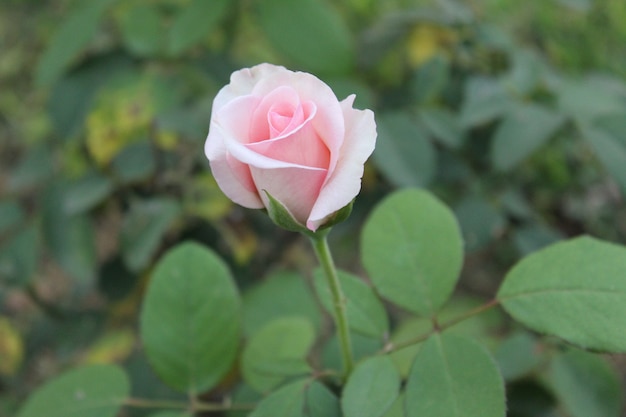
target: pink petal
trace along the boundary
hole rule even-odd
[[[230,76],[230,83],[222,88],[214,98],[212,110],[212,115],[214,114],[229,102],[238,97],[250,94],[258,82],[262,79],[279,70],[287,70],[281,67],[270,64],[264,63],[251,68],[247,68],[236,71]]]
[[[264,96],[281,86],[289,85],[297,92],[301,102],[311,101],[316,104],[318,111],[312,121],[313,126],[317,134],[325,143],[330,152],[329,173],[333,171],[337,162],[345,133],[345,129],[341,105],[329,86],[313,75],[301,72],[293,72],[281,67],[276,67],[275,71],[266,74],[266,78],[259,81],[252,90],[252,94]]]
[[[325,179],[327,174],[326,170],[316,170],[296,168],[262,169],[251,166],[251,173],[258,188],[262,199],[268,205],[267,197],[263,191],[264,189],[289,209],[294,216],[301,224],[305,224],[317,197],[321,186]]]
[[[346,125],[346,136],[339,154],[339,159],[335,169],[321,189],[319,196],[309,216],[306,224],[309,229],[314,231],[323,224],[327,217],[348,204],[356,197],[360,190],[365,161],[369,158],[374,149],[377,135],[373,111],[367,110],[358,110],[351,108],[355,96],[353,95],[340,102]]]

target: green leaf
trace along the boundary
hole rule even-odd
[[[489,78],[476,77],[468,80],[465,87],[465,96],[460,113],[460,117],[462,126],[467,128],[472,127],[490,122],[506,113],[512,107],[513,102],[499,81]]]
[[[360,278],[343,271],[338,271],[339,280],[346,300],[346,311],[349,327],[352,331],[376,338],[381,339],[385,336],[389,328],[387,313],[382,303],[371,287]],[[330,290],[327,283],[325,275],[321,269],[316,269],[314,277],[315,290],[325,310],[334,316],[334,307]]]
[[[383,347],[383,341],[379,338],[373,338],[365,336],[359,333],[350,332],[352,353],[355,361],[357,362],[362,359],[369,357],[380,351]],[[326,343],[323,347],[321,358],[322,366],[326,369],[340,369],[343,365],[343,360],[338,338],[335,333]]]
[[[607,171],[616,181],[619,185],[623,193],[626,195],[626,168],[626,142],[606,131],[595,128],[585,128],[582,132],[583,137],[590,146]]]
[[[407,417],[505,417],[505,399],[504,384],[494,361],[482,346],[466,338],[448,334],[446,335],[434,335],[423,344],[414,363],[406,386],[405,409]]]
[[[351,374],[342,392],[341,405],[345,417],[382,417],[398,397],[401,383],[400,376],[388,356],[375,356],[360,363]]]
[[[48,248],[62,267],[74,278],[84,283],[91,282],[95,277],[96,261],[95,239],[91,220],[85,215],[79,215],[71,216],[66,213],[64,205],[67,188],[64,184],[56,183],[48,187],[43,197],[43,211],[42,226],[44,240]]]
[[[607,84],[591,78],[581,80],[564,82],[557,92],[558,94],[558,104],[562,112],[582,123],[586,123],[605,115],[626,111],[626,100],[620,91]]]
[[[527,255],[530,253],[543,248],[557,242],[563,238],[562,234],[557,230],[553,229],[547,225],[543,225],[538,223],[520,227],[514,231],[513,240],[517,248],[523,255]]]
[[[419,119],[436,139],[440,141],[442,144],[451,149],[458,149],[462,144],[464,140],[464,133],[457,117],[449,110],[441,108],[430,108],[428,109],[422,109],[419,113]]]
[[[313,380],[307,392],[305,407],[305,417],[342,417],[339,399],[325,386],[319,382]]]
[[[361,255],[362,261],[375,287],[381,295],[401,307],[419,314],[433,316],[448,299],[458,279],[463,259],[462,241],[459,226],[451,211],[431,194],[424,190],[409,189],[392,194],[376,207],[366,222],[361,239]]]
[[[39,251],[38,231],[35,225],[30,225],[15,234],[13,238],[0,247],[0,276],[2,280],[10,284],[19,285],[26,285],[34,275],[38,267]]]
[[[110,195],[113,190],[113,185],[111,180],[95,171],[91,171],[79,179],[69,184],[64,196],[64,208],[65,212],[71,215],[82,213],[88,211],[105,200]]]
[[[158,375],[173,388],[190,393],[199,393],[214,387],[231,367],[236,357],[239,343],[241,323],[240,312],[240,301],[235,284],[225,263],[211,251],[195,243],[183,243],[170,250],[157,264],[147,291],[141,315],[141,334],[147,356]]]
[[[156,7],[146,4],[140,4],[133,7],[122,16],[121,23],[121,32],[123,40],[129,50],[135,54],[141,56],[149,56],[156,55],[162,48],[164,42],[162,17]]]
[[[556,336],[585,348],[619,352],[626,352],[626,303],[626,248],[589,237],[580,237],[571,240],[555,244],[523,259],[508,272],[497,296],[505,310],[517,320],[536,331]]]
[[[397,112],[382,115],[378,117],[378,125],[379,135],[376,148],[373,155],[373,160],[383,175],[393,184],[399,187],[418,186],[424,186],[432,181],[435,171],[436,156],[435,151],[425,132],[416,124],[408,113]]]
[[[438,54],[428,61],[423,64],[416,70],[411,79],[410,84],[411,92],[417,103],[426,103],[432,101],[441,95],[449,81],[450,75],[450,66],[447,59]]]
[[[121,235],[121,248],[124,261],[130,270],[136,272],[147,267],[158,249],[165,234],[180,214],[181,208],[175,200],[167,198],[156,198],[149,200],[137,201],[132,204],[130,211],[124,218]]]
[[[53,172],[53,158],[50,157],[52,153],[49,147],[45,145],[41,145],[29,150],[18,163],[17,167],[12,170],[8,183],[8,189],[11,191],[22,191],[39,185],[50,179]]]
[[[31,395],[18,413],[17,417],[82,417],[87,415],[91,417],[116,417],[123,403],[130,393],[130,384],[124,371],[116,365],[92,365],[71,370],[52,380],[37,390]]]
[[[210,1],[202,0],[192,0],[184,9],[175,16],[169,34],[169,42],[168,49],[169,53],[176,56],[180,54],[190,47],[199,42],[214,30],[219,22],[222,20],[228,10],[230,4],[229,0],[214,0]]]
[[[619,377],[611,366],[599,356],[585,351],[572,349],[563,354],[558,356],[551,362],[546,381],[559,401],[570,416],[575,417],[620,417],[623,404],[623,388]]]
[[[250,417],[341,417],[338,399],[323,385],[316,381],[304,380],[300,380],[284,386],[269,395],[258,403],[257,407],[250,415]]]
[[[62,76],[54,85],[46,103],[47,111],[56,132],[62,141],[66,141],[76,136],[85,125],[85,119],[92,107],[93,99],[99,87],[106,84],[110,79],[128,70],[133,63],[128,55],[117,53],[96,56],[80,67]]]
[[[289,59],[295,66],[299,66],[313,73],[334,74],[342,74],[347,72],[352,68],[354,59],[354,51],[352,35],[339,14],[335,12],[327,1],[313,0],[301,0],[297,2],[290,0],[266,0],[259,4],[258,11],[259,23],[272,45]]]
[[[278,386],[288,377],[310,373],[310,367],[307,362],[306,358],[315,338],[315,330],[310,321],[301,317],[283,317],[272,321],[263,327],[251,337],[243,352],[241,367],[244,380],[253,388],[260,392],[267,392]]]
[[[153,413],[148,416],[149,417],[192,417],[192,415],[187,412],[171,411],[160,411],[162,412]]]
[[[495,352],[495,358],[498,363],[503,378],[507,381],[511,381],[526,376],[540,365],[542,360],[541,349],[536,339],[528,333],[519,331],[515,333],[506,339],[500,344]]]
[[[321,314],[314,297],[301,275],[291,272],[279,272],[272,275],[248,290],[243,295],[243,319],[244,335],[250,336],[272,320],[285,316],[301,316],[309,320],[313,325],[315,329],[320,329]]]
[[[494,206],[484,199],[477,197],[469,197],[462,200],[455,209],[456,216],[460,224],[463,236],[466,243],[466,251],[471,252],[481,249],[502,235],[506,226],[506,219]]]
[[[518,105],[510,112],[506,116],[496,130],[491,145],[491,157],[492,163],[497,170],[504,171],[509,171],[534,152],[542,145],[549,140],[562,125],[565,120],[562,116],[545,107],[534,104]]]
[[[24,215],[23,211],[20,206],[16,201],[10,200],[6,200],[4,201],[0,201],[0,234],[3,234],[8,231],[15,228],[21,224],[24,220]]]
[[[36,84],[42,86],[53,83],[72,63],[75,59],[89,43],[97,31],[101,17],[106,10],[115,0],[93,0],[91,1],[77,3],[78,7],[63,21],[58,30],[53,36],[51,41],[37,65],[35,76]]]
[[[112,161],[111,167],[116,179],[122,183],[131,183],[144,180],[148,178],[156,172],[156,162],[153,149],[148,141],[142,141],[130,145],[123,149]]]

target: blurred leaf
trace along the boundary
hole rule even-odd
[[[383,339],[388,331],[389,326],[387,314],[384,306],[371,287],[358,277],[343,271],[338,271],[339,280],[346,300],[346,313],[349,327],[352,331],[375,338]],[[315,289],[320,301],[328,313],[334,316],[334,306],[330,290],[327,283],[325,275],[321,269],[317,269],[314,274],[314,279]]]
[[[245,335],[249,336],[256,332],[265,325],[274,320],[284,316],[300,316],[309,320],[316,330],[320,328],[321,316],[318,306],[310,290],[307,286],[303,277],[297,273],[287,272],[279,272],[273,274],[246,291],[243,296],[243,309],[244,331]]]
[[[543,63],[540,61],[539,57],[529,50],[515,48],[512,57],[512,65],[505,79],[505,83],[513,88],[519,93],[523,95],[530,94],[536,87],[540,80],[542,69],[541,67]]]
[[[117,0],[93,0],[78,3],[76,8],[62,23],[45,50],[38,63],[35,73],[35,81],[37,85],[42,86],[50,84],[60,77],[63,72],[72,64],[75,58],[79,55],[92,39],[98,29],[100,20],[106,9]]]
[[[588,12],[592,5],[592,1],[590,0],[557,0],[557,2],[562,4],[563,5],[580,12]]]
[[[534,104],[517,106],[507,114],[496,130],[491,145],[491,155],[492,163],[497,170],[506,171],[510,170],[548,141],[564,122],[563,117],[547,108]]]
[[[450,70],[448,60],[441,56],[437,55],[423,64],[413,73],[410,85],[411,91],[417,103],[424,103],[431,102],[442,94],[449,80],[449,74]]]
[[[128,56],[116,54],[99,55],[85,64],[61,77],[54,85],[48,99],[47,106],[49,116],[58,135],[64,141],[76,136],[84,126],[85,119],[91,108],[93,98],[97,90],[111,78],[128,70],[133,63]]]
[[[27,226],[14,235],[9,241],[5,242],[0,247],[0,277],[5,284],[20,285],[25,285],[30,282],[38,266],[39,254],[40,249],[38,231],[35,223]]]
[[[0,201],[0,234],[4,234],[6,232],[19,226],[24,220],[24,213],[17,201],[9,200]]]
[[[103,364],[110,363],[121,362],[128,358],[133,351],[135,344],[135,339],[134,332],[129,329],[120,329],[106,332],[88,348],[81,361],[86,364],[95,364],[99,363]]]
[[[95,171],[90,171],[79,179],[69,184],[64,195],[64,210],[67,214],[72,215],[82,213],[88,211],[108,198],[113,190],[113,184],[108,178]]]
[[[424,186],[430,183],[434,176],[436,160],[435,151],[425,132],[414,122],[408,113],[387,113],[378,117],[378,137],[376,149],[373,155],[374,161],[381,172],[390,182],[399,187],[418,186]]]
[[[177,219],[181,211],[179,204],[174,199],[166,198],[155,198],[148,200],[138,200],[132,204],[129,212],[124,218],[120,239],[121,248],[123,259],[130,270],[135,272],[145,269],[151,262],[160,245],[165,234]]]
[[[274,47],[297,66],[301,66],[313,73],[332,74],[344,74],[352,68],[354,59],[354,49],[352,35],[340,15],[333,10],[332,6],[325,1],[315,0],[301,0],[297,2],[290,0],[267,0],[259,4],[258,13],[259,22],[263,30]]]
[[[215,386],[231,367],[236,357],[239,345],[241,321],[240,316],[240,301],[234,281],[225,263],[211,251],[195,243],[182,243],[166,253],[156,266],[146,294],[141,314],[140,329],[146,354],[158,375],[173,388],[189,393],[203,392]]]
[[[382,417],[399,395],[401,381],[398,373],[388,356],[374,356],[358,364],[358,365],[350,375],[342,392],[341,407],[346,417]]]
[[[369,85],[354,78],[334,78],[336,79],[331,79],[327,82],[339,100],[343,100],[349,96],[355,94],[354,108],[363,109],[371,109],[375,107],[375,98],[374,93]]]
[[[565,353],[554,358],[551,363],[546,379],[550,387],[570,416],[575,417],[620,417],[623,404],[623,388],[619,377],[613,368],[600,357],[594,354],[580,350],[570,349]]]
[[[626,195],[626,159],[626,141],[624,142],[619,138],[606,131],[595,128],[586,128],[581,132],[584,138],[608,172],[615,180],[621,188],[622,193]]]
[[[289,377],[310,373],[310,365],[305,361],[315,339],[315,330],[310,321],[304,318],[284,316],[270,322],[252,335],[242,354],[241,367],[244,380],[253,388],[260,392],[269,392]]]
[[[7,377],[10,377],[16,374],[22,364],[24,356],[24,345],[22,337],[18,331],[7,318],[0,316],[0,358],[3,358],[0,362],[0,375]]]
[[[458,149],[462,144],[464,140],[464,133],[455,114],[446,109],[440,108],[428,108],[420,110],[419,115],[420,120],[435,138],[439,140],[443,145],[452,149]]]
[[[508,112],[513,105],[513,101],[499,81],[491,78],[477,77],[473,77],[466,82],[464,98],[460,112],[460,119],[463,127],[468,128],[483,124],[490,122]]]
[[[26,154],[21,158],[16,168],[13,169],[8,181],[8,189],[11,191],[22,191],[37,186],[50,179],[53,169],[53,163],[54,161],[53,154],[49,147],[45,145],[41,145],[28,150]]]
[[[405,397],[404,392],[401,392],[389,409],[384,415],[383,417],[405,417],[404,407]]]
[[[622,331],[626,326],[626,248],[589,237],[580,237],[556,244],[532,254],[521,261],[508,272],[497,296],[505,310],[517,320],[536,331],[556,336],[585,348],[619,352],[626,352],[626,333]]]
[[[170,54],[175,56],[180,54],[190,47],[199,42],[214,30],[218,23],[223,19],[227,12],[230,4],[229,0],[192,0],[182,11],[177,14],[173,20],[169,35],[169,40],[168,50]]]
[[[191,413],[186,412],[174,411],[160,411],[162,412],[158,412],[150,414],[149,415],[148,417],[192,417]]]
[[[342,417],[339,399],[323,384],[317,381],[313,381],[309,387],[307,392],[305,412],[307,413],[305,417]]]
[[[286,385],[275,391],[260,401],[255,410],[248,416],[253,417],[340,417],[341,415],[337,398],[323,385],[317,381],[313,380],[300,380]]]
[[[581,80],[575,81],[567,81],[562,84],[557,92],[558,94],[558,103],[562,112],[580,122],[585,123],[593,120],[598,117],[606,115],[626,111],[626,99],[621,91],[590,78]]]
[[[499,366],[501,374],[506,381],[511,381],[526,376],[540,365],[542,361],[540,346],[537,340],[527,332],[519,331],[508,337],[500,344],[495,352],[495,358]]]
[[[371,338],[355,332],[351,332],[352,353],[355,361],[357,362],[375,354],[383,348],[383,341],[379,338]],[[341,369],[343,361],[338,339],[335,333],[326,343],[323,347],[322,352],[322,363],[325,369]]]
[[[185,199],[184,203],[186,211],[213,222],[217,221],[227,216],[231,211],[233,207],[233,202],[222,192],[213,176],[208,172],[193,176],[191,182],[185,192]]]
[[[361,239],[361,259],[375,287],[381,295],[396,304],[412,312],[432,317],[448,299],[458,279],[463,260],[462,241],[458,224],[452,213],[447,207],[428,192],[414,189],[409,189],[392,194],[376,207],[365,224]]]
[[[129,9],[122,17],[121,24],[121,32],[123,40],[129,50],[135,54],[141,56],[152,56],[158,54],[163,48],[165,38],[161,14],[155,5],[143,4],[138,4]]]
[[[18,417],[63,417],[84,415],[88,413],[89,417],[115,417],[130,392],[130,386],[127,375],[120,367],[113,365],[92,365],[71,370],[50,381],[35,391],[28,399],[18,414]]]
[[[117,180],[122,183],[130,183],[145,180],[155,173],[156,169],[156,163],[154,151],[148,141],[142,141],[128,146],[119,153],[112,161],[111,168]]]
[[[405,408],[407,417],[505,417],[505,398],[504,385],[495,363],[483,347],[469,339],[451,335],[440,335],[436,334],[428,339],[423,345],[416,358],[406,385]]]
[[[66,272],[83,283],[90,283],[95,277],[95,271],[97,262],[93,226],[90,218],[85,215],[71,215],[65,211],[65,195],[67,188],[66,184],[55,183],[48,187],[44,194],[42,211],[43,216],[42,223],[44,240],[47,247]]]
[[[500,212],[491,204],[483,198],[470,196],[462,200],[455,208],[455,214],[460,224],[467,252],[472,252],[483,248],[490,243],[498,238],[503,232],[506,226],[506,220]]]
[[[519,227],[514,230],[513,240],[517,248],[524,256],[530,253],[555,243],[564,238],[564,236],[557,230],[541,224],[531,224],[531,225]]]

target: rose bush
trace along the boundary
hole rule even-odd
[[[205,152],[217,183],[225,194],[236,203],[249,208],[269,207],[268,193],[288,210],[295,220],[314,232],[335,213],[350,203],[359,192],[365,162],[373,151],[376,139],[376,125],[372,111],[352,109],[354,94],[340,102],[329,86],[311,74],[291,71],[279,66],[262,64],[251,68],[239,70],[232,74],[229,84],[222,88],[214,99],[209,133],[205,145]]]

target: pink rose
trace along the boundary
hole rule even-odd
[[[249,208],[270,207],[266,191],[287,209],[296,221],[314,231],[324,224],[334,213],[348,205],[359,192],[365,162],[374,150],[376,135],[376,127],[372,111],[352,109],[354,94],[340,102],[329,87],[315,76],[301,72],[293,72],[279,66],[263,64],[247,69],[242,69],[232,74],[229,84],[222,88],[214,99],[209,133],[205,145],[205,152],[209,160],[213,174],[222,191],[236,203]]]

